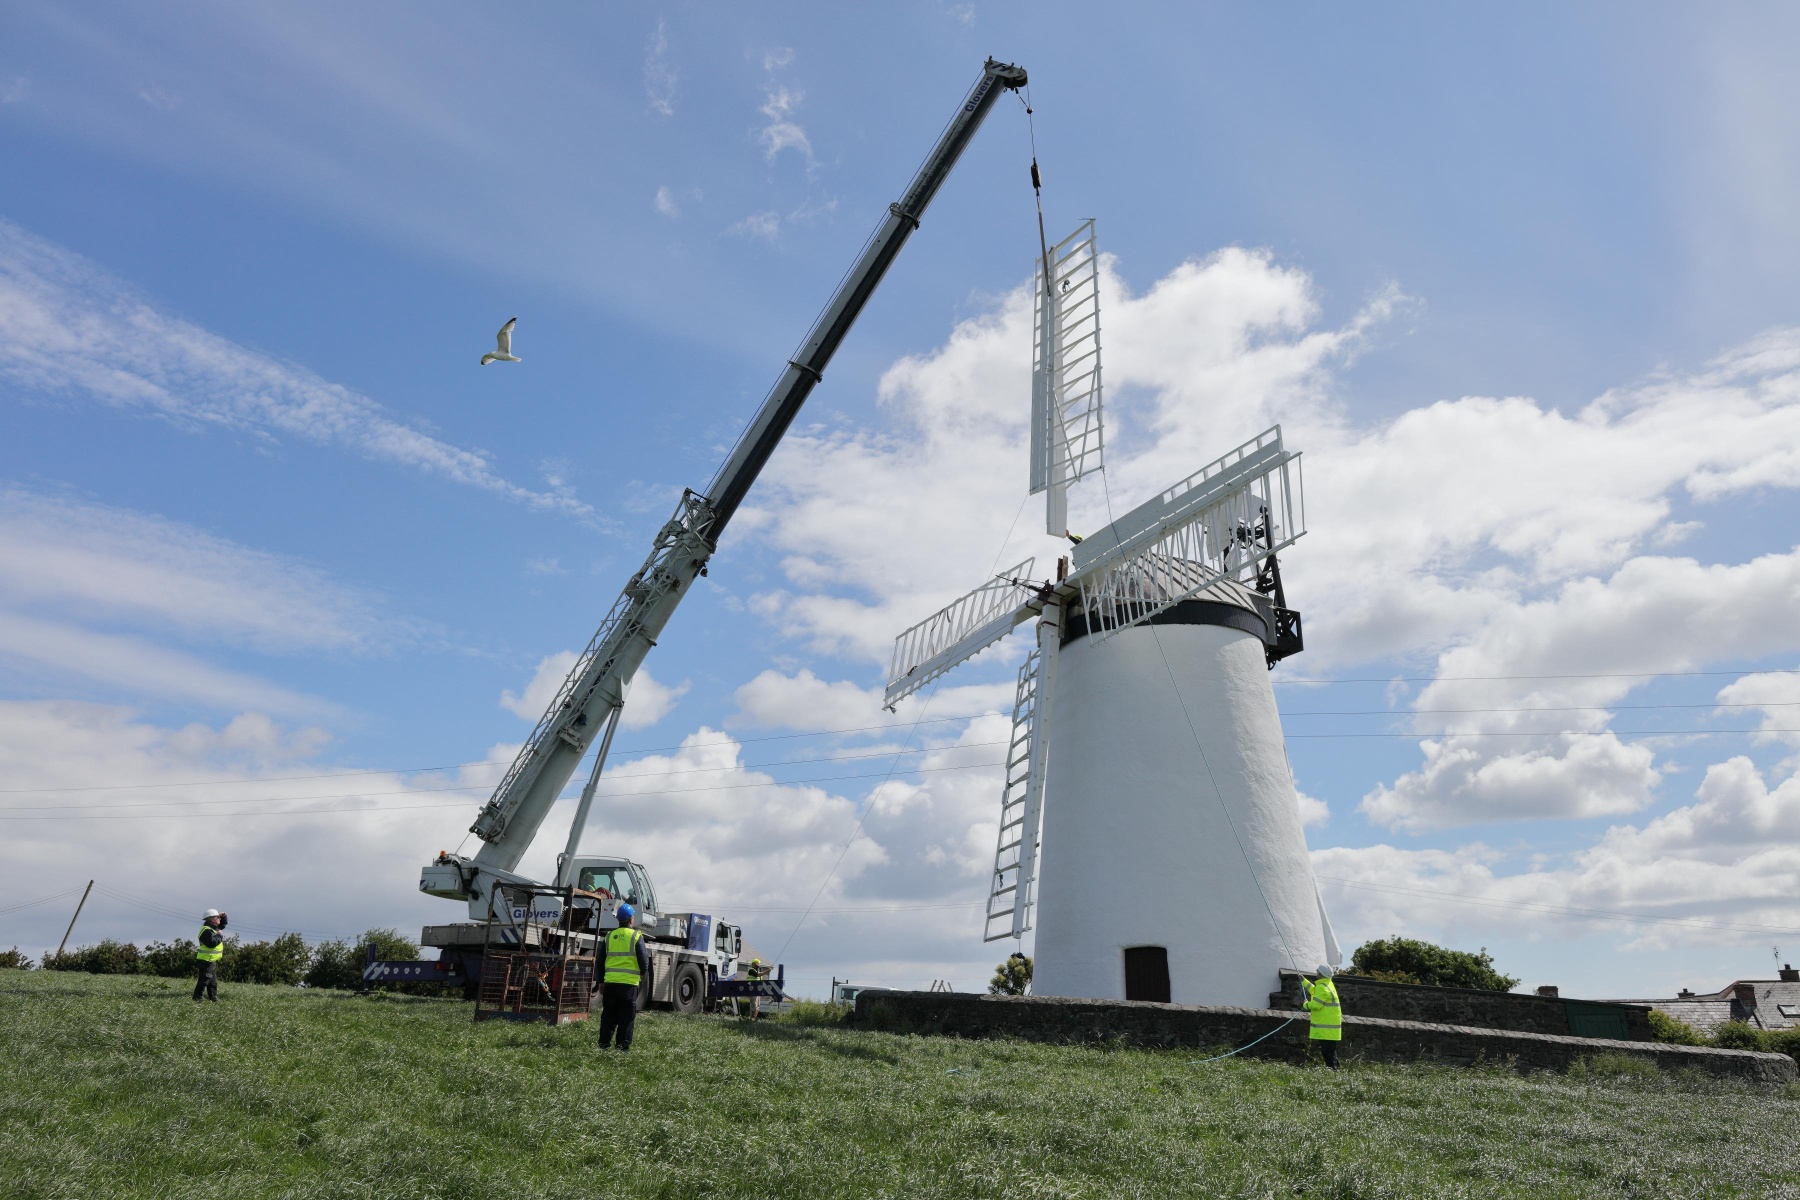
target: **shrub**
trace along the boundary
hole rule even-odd
[[[1020,996],[1028,993],[1033,976],[1034,965],[1031,957],[1016,953],[997,966],[987,992],[992,995],[1007,995]]]
[[[16,945],[8,951],[0,952],[0,969],[10,969],[31,970],[35,965],[30,957],[21,953]]]
[[[1765,1035],[1768,1049],[1788,1055],[1800,1065],[1800,1028],[1791,1028],[1785,1030],[1771,1031]]]
[[[1505,976],[1494,970],[1492,958],[1484,948],[1475,953],[1453,950],[1430,943],[1397,936],[1388,939],[1371,941],[1358,948],[1352,956],[1352,973],[1377,978],[1393,978],[1397,975],[1409,976],[1411,981],[1430,986],[1461,987],[1505,992],[1517,985],[1519,979]]]
[[[307,970],[311,955],[301,936],[296,933],[285,933],[270,941],[240,943],[236,938],[228,939],[225,956],[220,964],[219,976],[222,981],[293,986],[300,983]]]
[[[77,971],[98,974],[132,974],[138,971],[140,953],[135,944],[118,942],[112,939],[105,939],[95,945],[75,948],[59,954],[51,952],[44,955],[43,968],[48,970]]]
[[[196,968],[196,943],[187,939],[178,939],[172,942],[152,942],[140,954],[138,968],[140,972],[165,977],[182,977],[194,975]]]
[[[1688,1046],[1701,1046],[1707,1044],[1706,1039],[1689,1024],[1653,1008],[1649,1011],[1649,1024],[1654,1041],[1663,1043]]]
[[[330,940],[314,946],[312,958],[304,977],[306,985],[313,988],[351,990],[360,987],[364,958],[348,943],[341,940]]]
[[[1715,1029],[1712,1041],[1715,1046],[1722,1048],[1748,1050],[1767,1050],[1767,1035],[1762,1031],[1744,1022],[1736,1021],[1728,1021]]]
[[[823,1026],[839,1026],[849,1022],[853,1009],[849,1005],[802,1000],[794,1000],[778,1019],[787,1023],[810,1027]]]

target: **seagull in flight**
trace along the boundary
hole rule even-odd
[[[512,334],[517,321],[516,316],[507,321],[499,330],[496,336],[497,350],[486,354],[480,359],[480,365],[484,366],[494,361],[509,362],[518,362],[523,361],[511,353]]]

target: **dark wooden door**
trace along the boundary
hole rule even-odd
[[[1125,983],[1125,998],[1132,1001],[1171,1002],[1171,991],[1166,948],[1161,946],[1128,947],[1124,951]]]

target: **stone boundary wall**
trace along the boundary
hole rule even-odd
[[[1201,1048],[1244,1045],[1276,1029],[1293,1014],[1277,1010],[1041,997],[1002,997],[963,993],[867,990],[857,996],[852,1024],[861,1029],[970,1038],[1007,1038],[1069,1044],[1116,1044],[1147,1048]],[[1800,1078],[1794,1059],[1781,1054],[1574,1037],[1346,1015],[1342,1052],[1346,1060],[1394,1063],[1425,1061],[1454,1065],[1506,1062],[1518,1069],[1565,1071],[1579,1059],[1602,1055],[1622,1055],[1649,1061],[1664,1069],[1694,1068],[1715,1076],[1778,1085]],[[1244,1053],[1250,1056],[1296,1063],[1309,1060],[1307,1025],[1303,1016]]]
[[[1570,1036],[1569,1003],[1575,1003],[1588,1010],[1616,1011],[1625,1023],[1632,1041],[1653,1041],[1647,1006],[1546,997],[1529,994],[1396,983],[1352,975],[1336,975],[1334,979],[1346,1013],[1395,1020],[1476,1027],[1563,1036]],[[1300,1010],[1302,978],[1298,972],[1283,969],[1279,974],[1283,990],[1270,994],[1270,1008]]]

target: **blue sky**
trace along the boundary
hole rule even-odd
[[[449,906],[413,895],[418,864],[462,834],[493,768],[411,772],[503,758],[529,730],[540,664],[583,643],[684,486],[700,486],[988,53],[1029,68],[1052,235],[1095,215],[1105,251],[1115,499],[1164,485],[1278,419],[1306,451],[1312,533],[1288,564],[1310,647],[1280,678],[1381,680],[1279,688],[1320,875],[1346,942],[1396,931],[1491,948],[1512,973],[1587,994],[1662,994],[1760,972],[1784,936],[1800,949],[1800,799],[1790,733],[1642,739],[1635,730],[1788,729],[1800,421],[1800,89],[1782,57],[1798,22],[1779,7],[1547,7],[1498,17],[1430,9],[1213,11],[932,3],[877,10],[545,7],[501,20],[474,6],[14,5],[0,61],[0,564],[0,745],[20,814],[6,822],[7,905],[110,878],[83,930],[142,939],[186,932],[176,913],[213,904],[319,934],[447,918]],[[1013,650],[982,658],[946,683],[923,724],[821,738],[795,734],[878,725],[883,640],[979,579],[993,560],[1049,551],[1013,514],[1023,492],[1023,286],[1035,245],[1024,112],[999,106],[855,330],[721,555],[654,654],[624,748],[680,794],[604,803],[588,845],[627,845],[676,900],[736,913],[799,974],[975,984],[994,955],[975,938],[975,907],[983,889],[998,787],[986,758],[1005,721],[949,721],[1005,703]],[[61,900],[0,917],[0,941],[42,950],[66,920]],[[501,320],[518,314],[517,366],[475,367]],[[818,888],[822,912],[788,937]]]

